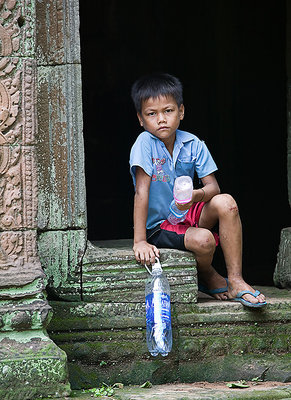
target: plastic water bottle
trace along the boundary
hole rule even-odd
[[[167,356],[171,350],[172,346],[171,310],[170,297],[170,289],[168,281],[166,277],[163,273],[161,265],[158,258],[156,258],[156,262],[152,267],[152,272],[149,271],[150,276],[146,283],[145,291],[146,311],[146,336],[148,349],[152,356],[157,356],[159,353],[163,356]]]
[[[191,201],[192,197],[193,187],[193,179],[189,176],[181,176],[175,179],[174,188],[173,192],[174,198],[171,203],[169,208],[170,212],[167,219],[173,226],[185,220],[188,210],[182,211],[177,208],[176,203],[181,204],[185,204]]]
[[[172,201],[169,208],[170,212],[167,218],[169,222],[173,225],[175,225],[179,223],[179,222],[183,222],[185,220],[188,210],[182,211],[178,209],[176,205],[175,200],[172,200]]]

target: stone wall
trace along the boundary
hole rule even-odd
[[[37,251],[37,204],[38,196],[37,173],[37,151],[36,147],[38,126],[37,121],[37,67],[35,46],[36,42],[36,2],[32,0],[0,0],[0,7],[0,372],[0,399],[22,400],[42,395],[63,395],[69,393],[66,354],[49,339],[46,333],[46,327],[51,317],[51,308],[46,301],[44,290],[46,282]]]

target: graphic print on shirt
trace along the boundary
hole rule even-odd
[[[163,168],[164,163],[165,165],[166,159],[167,158],[161,158],[163,159],[157,158],[152,158],[152,161],[155,167],[156,172],[157,173],[152,175],[152,181],[157,181],[168,182],[170,181],[170,177],[169,175],[164,173]]]

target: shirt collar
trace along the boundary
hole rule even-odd
[[[176,134],[176,142],[179,143],[185,143],[193,140],[193,135],[188,132],[177,129]],[[146,131],[152,138],[157,140],[159,141],[161,140],[154,135],[147,131]]]
[[[179,140],[184,143],[191,141],[193,141],[193,135],[188,132],[180,130],[177,130],[176,133],[176,140]]]

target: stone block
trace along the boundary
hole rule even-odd
[[[36,398],[69,396],[70,392],[70,385],[67,383],[68,373],[66,362],[66,354],[61,350],[50,340],[40,332],[29,335],[27,332],[22,334],[16,335],[12,338],[4,337],[0,335],[0,347],[1,351],[0,366],[0,398],[3,400],[27,400]]]
[[[123,360],[122,363],[117,363],[113,365],[111,363],[105,364],[101,363],[102,366],[82,363],[76,361],[72,362],[68,362],[70,381],[72,389],[97,387],[103,383],[101,382],[107,382],[113,385],[115,382],[121,382],[126,385],[134,385],[133,381],[140,385],[145,382],[149,381],[156,385],[170,382],[174,382],[179,379],[178,372],[178,364],[172,361],[159,358],[155,360],[142,360],[136,361],[135,359],[129,360]],[[162,400],[163,396],[158,399]]]
[[[115,302],[107,303],[79,302],[69,302],[67,303],[55,301],[51,302],[54,312],[54,317],[50,324],[50,330],[63,331],[70,330],[73,324],[77,330],[85,331],[83,330],[124,329],[141,328],[145,326],[145,307],[144,302],[140,303],[132,302],[132,303],[117,301]]]
[[[28,296],[24,293],[30,293],[32,294],[39,293],[44,289],[43,282],[44,275],[38,258],[36,244],[36,231],[32,230],[28,230],[24,231],[8,231],[0,233],[0,250],[0,298],[5,298]],[[18,290],[21,286],[24,290]]]
[[[0,208],[0,288],[0,297],[6,296],[8,287],[10,287],[10,298],[14,287],[26,286],[40,280],[43,276],[36,252],[37,181],[36,174],[35,130],[36,125],[35,116],[36,99],[35,94],[35,84],[36,64],[33,59],[26,57],[19,57],[19,55],[28,56],[32,51],[29,47],[31,43],[28,38],[25,51],[22,43],[17,47],[15,43],[26,35],[31,35],[30,28],[29,12],[33,13],[33,3],[11,2],[5,2],[0,11],[4,21],[1,26],[2,50],[2,57],[0,61],[0,97],[1,101],[0,120],[0,188],[1,193]],[[25,20],[25,30],[18,26],[21,22]]]
[[[218,358],[213,356],[211,360],[201,360],[198,362],[194,362],[190,360],[187,362],[181,362],[179,365],[179,376],[182,382],[197,382],[204,381],[208,382],[227,381],[252,380],[263,375],[265,380],[285,382],[290,382],[290,365],[291,359],[290,354],[280,355],[261,354],[257,355],[245,354],[239,355],[228,355]]]
[[[34,298],[27,302],[15,299],[3,301],[0,302],[0,321],[1,319],[0,333],[6,333],[20,331],[38,331],[46,328],[52,315],[51,307],[48,304],[44,299],[40,299]]]
[[[144,400],[289,400],[291,397],[291,385],[281,384],[276,384],[271,386],[253,382],[250,383],[250,387],[247,389],[238,389],[228,388],[223,381],[212,385],[206,383],[208,382],[192,383],[181,383],[177,382],[172,385],[155,385],[150,388],[144,388],[137,386],[131,386],[116,390],[116,395],[119,400],[131,400],[135,399]]]
[[[75,0],[47,0],[36,2],[36,18],[43,22],[36,25],[36,52],[39,65],[47,65],[72,64],[81,63],[80,58],[79,18],[79,1]]]
[[[9,1],[2,1],[0,9],[0,19],[1,23],[0,27],[1,47],[0,55],[6,57],[4,56],[19,57],[17,56],[26,57],[30,57],[34,55],[35,47],[35,26],[36,22],[35,17],[35,1],[15,1],[11,0]]]
[[[47,290],[49,294],[58,298],[72,301],[81,300],[81,266],[87,243],[86,234],[86,230],[68,230],[66,231],[49,231],[41,233],[38,238],[38,251],[41,264],[45,272],[48,282]]]
[[[84,301],[89,302],[120,303],[144,303],[144,296],[145,284],[148,274],[144,266],[136,263],[132,249],[132,240],[116,241],[94,242],[94,245],[89,242],[86,251],[82,264],[82,297]],[[197,284],[196,261],[191,252],[166,249],[160,249],[160,258],[164,271],[168,278],[171,289],[171,299],[172,303],[178,302],[187,303],[195,302],[197,297]]]
[[[37,138],[38,166],[38,183],[39,187],[38,204],[38,225],[41,230],[86,228],[87,224],[86,217],[86,201],[83,138],[82,134],[81,69],[80,65],[73,64],[64,66],[46,67],[39,67],[38,80],[39,99],[38,104],[38,133]]]
[[[29,58],[11,57],[2,57],[0,63],[0,97],[1,95],[0,128],[1,138],[0,143],[1,147],[11,145],[17,149],[17,144],[30,145],[35,143],[35,131],[36,123],[35,119],[36,107],[35,82],[36,66],[35,60]],[[5,157],[1,156],[1,174],[4,167],[7,169],[7,161],[14,161],[16,158],[4,153]]]
[[[277,262],[273,278],[274,282],[277,287],[286,288],[291,288],[291,227],[287,227],[281,231],[281,235],[278,255],[277,258]]]

